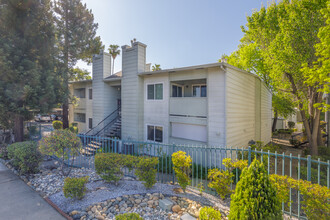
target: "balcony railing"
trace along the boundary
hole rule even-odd
[[[207,98],[205,97],[171,97],[170,100],[170,115],[182,116],[201,117],[207,117]]]

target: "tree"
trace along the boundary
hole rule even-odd
[[[78,81],[87,80],[91,80],[92,78],[89,71],[76,67],[76,68],[71,69],[70,74],[71,72],[70,77],[70,79],[68,80],[73,81]]]
[[[325,14],[326,15],[328,0],[283,0],[277,4],[274,2],[266,8],[262,7],[259,11],[255,11],[252,15],[247,17],[247,22],[246,27],[242,27],[244,34],[241,47],[252,47],[259,56],[261,65],[267,70],[265,75],[270,79],[273,86],[278,90],[292,95],[297,102],[298,108],[301,114],[303,122],[311,149],[313,155],[318,155],[318,149],[317,138],[319,134],[320,115],[321,111],[326,109],[326,106],[322,99],[323,93],[329,90],[329,69],[326,62],[330,53],[326,53],[329,45],[325,39],[322,44],[322,36],[329,36],[329,29],[327,29]]]
[[[94,17],[91,10],[87,9],[86,4],[82,4],[80,0],[55,0],[53,9],[55,15],[57,47],[59,51],[58,55],[58,59],[61,65],[59,65],[59,72],[61,72],[61,87],[63,95],[62,105],[63,111],[63,128],[69,128],[68,117],[68,105],[69,93],[68,84],[70,77],[70,69],[73,69],[78,60],[82,60],[90,63],[93,54],[98,54],[104,47],[99,37],[96,36],[96,32],[98,24],[94,22]]]
[[[1,121],[8,129],[13,125],[14,129],[15,141],[23,141],[24,137],[23,128],[23,124],[24,120],[30,118],[32,109],[37,109],[42,112],[46,112],[53,107],[56,102],[57,97],[54,89],[54,85],[56,78],[54,68],[54,33],[53,18],[50,9],[50,0],[41,1],[37,0],[0,0],[0,93],[0,115]]]
[[[161,64],[154,64],[152,67],[152,71],[156,71],[161,70],[160,65]]]
[[[291,97],[287,97],[285,93],[277,93],[279,94],[274,94],[272,98],[272,103],[274,114],[274,119],[272,127],[272,132],[274,132],[276,128],[276,125],[278,117],[281,116],[285,118],[295,113],[295,107],[294,102],[293,102]]]
[[[112,67],[112,74],[114,74],[114,62],[117,56],[120,55],[120,50],[118,50],[119,46],[120,45],[115,45],[111,44],[108,49],[110,54],[112,57],[113,64]]]
[[[54,131],[51,135],[43,138],[39,143],[39,149],[41,153],[52,156],[53,155],[57,156],[60,160],[61,165],[60,168],[63,176],[67,176],[70,174],[75,157],[78,156],[82,148],[82,144],[80,138],[76,134],[72,132],[68,129],[59,129]],[[71,159],[72,159],[71,165],[69,160],[68,164],[69,164],[65,170],[66,163],[65,165],[65,160]]]

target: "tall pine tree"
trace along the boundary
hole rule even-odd
[[[90,63],[93,54],[98,54],[104,47],[99,37],[96,36],[96,31],[98,27],[98,23],[94,23],[94,17],[91,10],[87,9],[86,4],[82,4],[80,0],[55,0],[53,9],[55,13],[57,47],[59,51],[59,60],[61,63],[60,67],[62,91],[63,97],[62,103],[63,113],[63,127],[66,128],[69,126],[68,119],[68,105],[69,95],[68,82],[74,73],[71,71],[79,59]]]
[[[23,141],[24,137],[23,130],[23,121],[31,116],[30,111],[36,109],[46,113],[56,102],[56,95],[54,91],[54,85],[56,78],[54,71],[54,34],[53,17],[50,8],[50,0],[0,0],[0,101],[0,122],[7,127],[14,123],[14,129],[15,141]]]

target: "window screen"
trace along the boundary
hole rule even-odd
[[[148,85],[148,87],[147,91],[148,89],[147,94],[147,99],[150,100],[154,99],[154,85]]]

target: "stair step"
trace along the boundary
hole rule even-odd
[[[94,141],[89,142],[92,144],[101,146],[102,144],[102,143]]]
[[[87,151],[88,151],[92,153],[96,151],[98,149],[95,149],[87,146],[83,148]]]
[[[95,154],[93,153],[92,153],[84,149],[82,149],[81,152],[81,154],[88,156],[92,156]]]
[[[98,145],[92,144],[91,143],[87,145],[88,147],[96,149],[98,149],[102,146]]]

